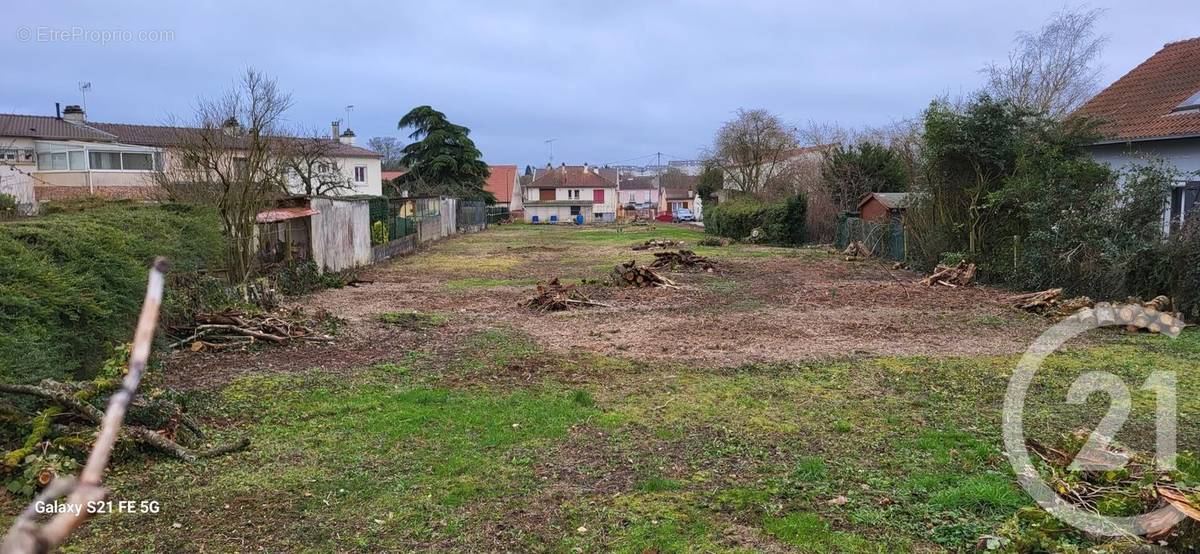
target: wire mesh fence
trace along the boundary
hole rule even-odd
[[[835,243],[839,250],[844,249],[850,244],[856,241],[860,242],[878,257],[902,261],[907,260],[907,246],[904,227],[902,221],[898,218],[892,218],[884,220],[864,220],[855,212],[844,212],[839,215]]]
[[[412,216],[413,210],[410,199],[402,198],[390,198],[380,197],[371,199],[369,203],[370,222],[372,230],[376,229],[376,223],[381,223],[387,232],[387,239],[391,241],[417,233],[417,226]]]
[[[483,201],[471,201],[459,200],[457,208],[456,226],[459,231],[467,230],[482,229],[488,224],[488,207]]]

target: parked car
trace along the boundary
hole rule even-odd
[[[678,208],[672,212],[672,222],[676,222],[695,221],[695,217],[692,211],[686,208]]]

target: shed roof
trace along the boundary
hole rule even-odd
[[[911,193],[887,193],[877,192],[868,194],[859,202],[858,207],[860,208],[873,198],[889,209],[906,209],[911,201]]]
[[[256,216],[257,223],[271,223],[314,215],[320,212],[309,207],[286,207],[284,208],[277,208],[260,212]]]

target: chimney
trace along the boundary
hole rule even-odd
[[[351,129],[347,128],[345,132],[342,133],[338,140],[343,144],[349,145],[353,146],[355,141],[355,133]]]
[[[58,119],[62,119],[61,108],[61,104],[58,102],[55,103],[56,111],[56,118]]]
[[[86,120],[84,111],[79,105],[67,105],[63,110],[63,119],[69,122],[77,124],[83,124]]]
[[[334,140],[340,140],[341,135],[340,128],[340,121],[333,121],[331,124],[331,138]]]
[[[589,170],[589,165],[586,161],[583,165],[583,169],[584,173],[587,173]]]
[[[241,128],[240,124],[234,116],[229,116],[222,124],[222,130],[226,135],[231,136],[238,134]]]

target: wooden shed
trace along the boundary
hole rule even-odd
[[[877,193],[868,193],[858,204],[858,208],[861,219],[870,221],[901,220],[909,204],[909,193]]]

